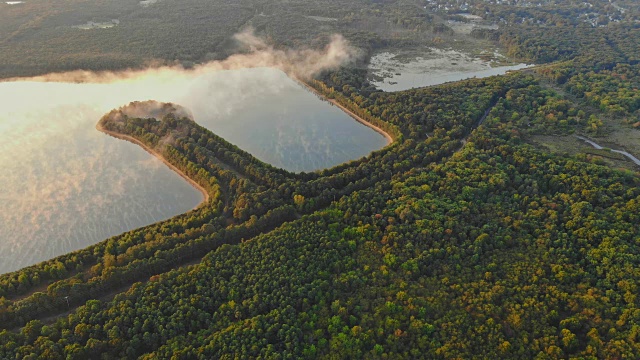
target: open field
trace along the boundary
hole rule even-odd
[[[637,172],[638,167],[632,162],[622,155],[606,150],[598,150],[581,140],[572,135],[563,136],[551,135],[535,135],[531,137],[531,143],[538,148],[556,155],[575,157],[586,159],[595,163],[606,165],[613,168],[622,168]],[[619,149],[619,146],[615,146],[614,149]]]

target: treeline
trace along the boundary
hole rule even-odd
[[[570,60],[574,60],[563,74],[558,74],[557,82],[564,83],[568,77],[582,72],[605,70],[610,70],[619,63],[634,63],[640,60],[640,25],[624,23],[601,28],[579,27],[551,27],[529,26],[507,27],[501,31],[500,43],[506,47],[510,56],[539,64]]]

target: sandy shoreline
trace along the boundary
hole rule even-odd
[[[382,135],[387,141],[386,146],[390,145],[394,140],[391,135],[379,127],[365,120],[354,113],[342,105],[338,103],[335,99],[330,99],[322,94],[305,82],[297,78],[292,76],[293,81],[294,80],[306,88],[306,89],[320,97],[322,99],[331,103],[339,108],[355,120],[360,123],[372,129]]]
[[[179,169],[169,162],[159,153],[145,144],[131,136],[117,133],[106,129],[99,123],[95,125],[97,130],[113,137],[133,143],[140,146],[147,152],[161,161],[172,170],[184,179],[203,195],[203,199],[193,210],[200,208],[204,204],[208,203],[210,198],[208,192],[203,187],[188,176]]]

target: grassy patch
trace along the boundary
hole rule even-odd
[[[568,157],[573,157],[613,168],[622,168],[634,171],[637,171],[637,167],[624,156],[606,149],[597,150],[586,143],[572,136],[536,135],[532,135],[529,140],[532,145],[540,149],[551,153]]]

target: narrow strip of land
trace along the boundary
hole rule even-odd
[[[99,123],[95,126],[97,130],[113,137],[133,143],[141,147],[150,154],[158,159],[184,179],[203,195],[203,200],[193,209],[196,209],[209,202],[210,197],[207,190],[175,166],[165,159],[163,155],[133,137],[111,131],[106,129]]]
[[[332,99],[324,98],[329,102],[338,107],[353,118],[353,119],[362,124],[372,129],[382,135],[386,139],[387,143],[386,145],[393,143],[393,139],[390,134],[385,131],[379,127],[365,120],[354,113],[342,105],[337,102],[336,100]],[[316,90],[312,89],[314,91]]]
[[[355,120],[360,123],[372,129],[382,135],[387,141],[387,145],[391,144],[394,140],[392,136],[379,127],[367,121],[356,114],[338,102],[334,99],[329,99],[307,83],[292,75],[290,75],[293,80],[297,82],[311,92],[317,95],[322,99],[327,101],[339,108]]]

